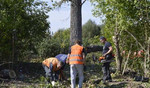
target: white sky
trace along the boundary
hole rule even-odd
[[[50,23],[50,31],[54,33],[55,32],[60,29],[64,28],[65,29],[70,27],[70,4],[68,3],[66,3],[62,5],[61,8],[58,8],[54,10],[49,12],[48,14],[49,16],[48,20]],[[92,7],[90,2],[88,0],[83,4],[82,9],[82,25],[86,23],[90,18],[91,20],[96,22],[96,24],[102,24],[102,20],[99,18],[97,18],[92,15],[92,11],[93,7]],[[50,5],[51,0],[43,0],[41,1],[45,1],[49,3]]]

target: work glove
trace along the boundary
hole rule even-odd
[[[52,86],[55,86],[55,81],[53,81],[51,82]]]

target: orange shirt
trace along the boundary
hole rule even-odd
[[[69,64],[83,64],[83,56],[82,55],[83,47],[77,44],[75,46],[74,44],[71,48],[71,53],[69,59]]]
[[[57,58],[53,57],[45,59],[42,63],[43,64],[48,67],[50,67],[50,63],[52,63],[53,67],[53,71],[56,71],[60,69],[61,68],[57,68],[57,66],[58,62],[59,62]]]

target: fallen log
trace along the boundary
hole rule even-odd
[[[8,79],[12,79],[16,78],[16,74],[14,70],[6,69],[2,70],[0,72],[0,78]]]
[[[91,45],[93,46],[89,46],[85,47],[86,52],[89,53],[93,52],[102,51],[103,50],[103,46],[95,45]]]

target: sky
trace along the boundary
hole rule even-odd
[[[68,3],[66,3],[62,5],[61,8],[53,9],[55,10],[51,11],[48,13],[49,17],[47,20],[48,20],[49,23],[50,21],[50,31],[54,33],[58,31],[60,29],[65,29],[70,27],[70,4]],[[91,4],[88,0],[83,4],[82,9],[82,25],[85,24],[90,18],[92,21],[96,21],[94,22],[99,25],[100,24],[102,24],[102,20],[99,18],[94,17],[92,14],[92,9],[94,9],[93,5],[92,7]],[[45,1],[49,3],[50,5],[51,0],[43,0],[41,1]]]

